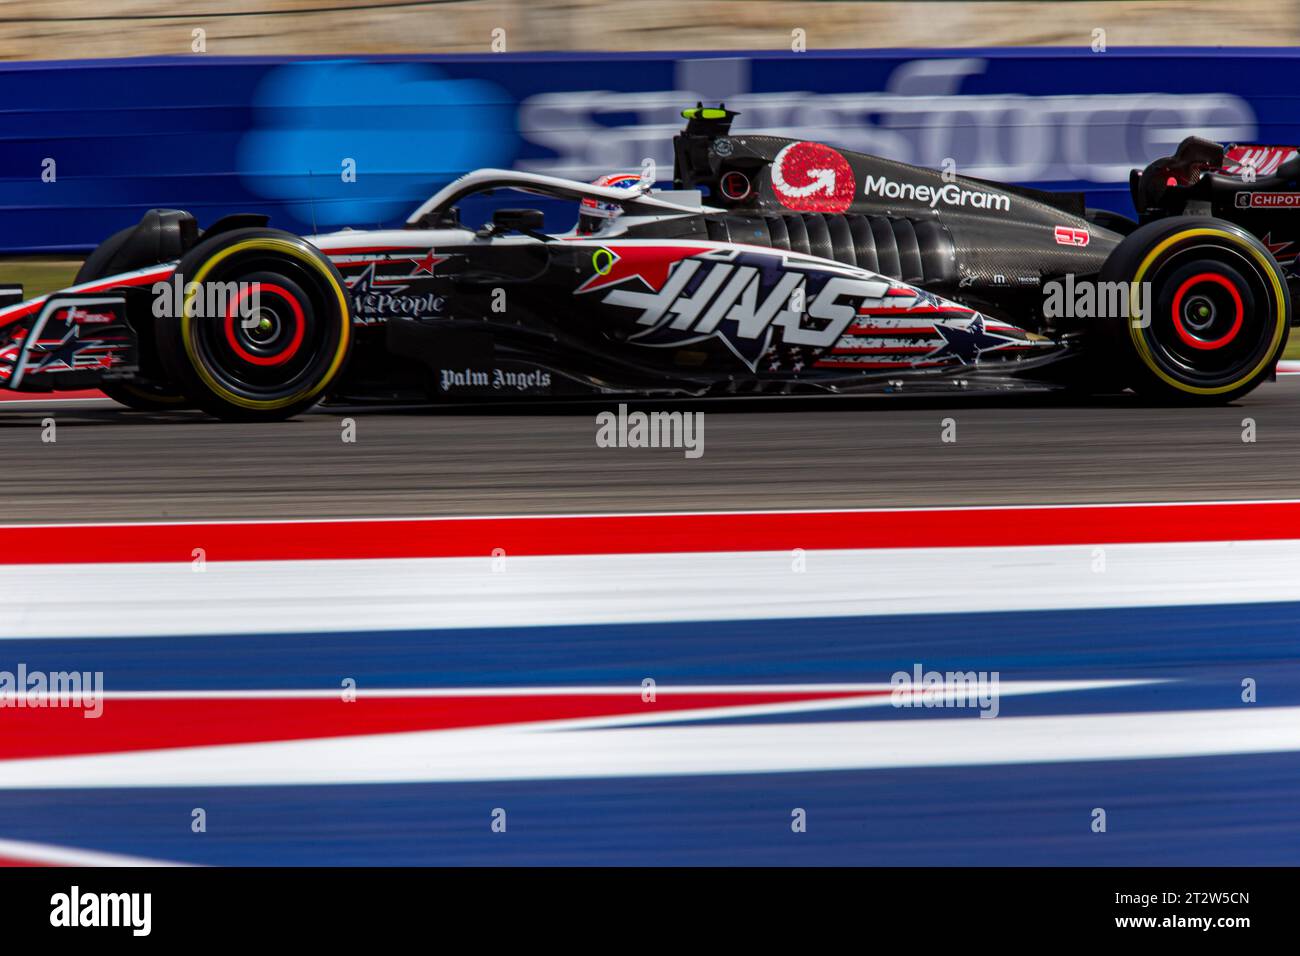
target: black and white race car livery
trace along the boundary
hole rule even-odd
[[[1046,193],[768,135],[732,135],[733,111],[701,107],[685,110],[686,126],[675,138],[674,189],[657,191],[647,177],[621,173],[591,184],[523,172],[478,170],[445,187],[412,214],[403,228],[296,236],[269,228],[261,215],[228,216],[201,231],[192,215],[159,209],[100,244],[65,291],[29,300],[8,293],[0,310],[0,388],[34,391],[97,387],[134,409],[196,406],[229,419],[284,419],[322,400],[361,403],[549,396],[683,396],[1068,387],[1083,392],[1129,388],[1166,400],[1223,403],[1250,391],[1271,375],[1290,330],[1289,281],[1257,227],[1294,192],[1271,171],[1254,203],[1255,179],[1224,192],[1224,150],[1209,156],[1196,142],[1134,177],[1137,220],[1086,209],[1079,194]],[[461,222],[460,208],[478,196],[507,190],[573,203],[579,224],[566,233],[545,233],[540,208],[499,208],[477,229]]]

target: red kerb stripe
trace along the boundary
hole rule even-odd
[[[99,716],[90,720],[82,709],[69,707],[21,708],[11,705],[0,709],[0,760],[381,734],[616,716],[651,716],[665,712],[777,704],[889,695],[889,690],[872,691],[691,693],[661,694],[652,704],[643,699],[640,688],[632,688],[624,695],[573,695],[357,698],[233,698],[105,699]]]
[[[491,555],[498,547],[510,556],[825,549],[1063,545],[1158,542],[1300,539],[1300,500],[1287,502],[908,510],[564,516],[140,525],[0,526],[0,564],[162,562],[191,561],[197,548],[208,561],[413,558]]]

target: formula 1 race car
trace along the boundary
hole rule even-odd
[[[653,173],[613,175],[593,184],[522,172],[479,169],[442,189],[411,215],[404,229],[337,232],[303,238],[268,228],[266,216],[229,216],[202,230],[187,212],[157,209],[98,246],[68,290],[22,302],[18,292],[0,305],[0,387],[28,391],[98,387],[127,406],[143,409],[196,406],[225,419],[282,419],[319,402],[400,402],[534,396],[688,396],[1068,387],[1083,393],[1133,389],[1161,400],[1226,403],[1271,376],[1289,333],[1291,298],[1269,215],[1296,199],[1297,153],[1253,147],[1266,163],[1245,173],[1246,148],[1192,140],[1133,178],[1137,219],[1085,209],[1082,194],[1046,193],[773,136],[731,134],[733,111],[700,106],[684,111],[685,129],[674,138],[674,189],[655,191]],[[547,235],[543,208],[498,208],[476,229],[460,221],[466,204],[505,189],[577,205],[577,226]]]

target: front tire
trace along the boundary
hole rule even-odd
[[[190,408],[190,403],[186,397],[176,392],[169,386],[142,379],[136,379],[129,381],[100,383],[99,389],[108,397],[129,409],[145,412],[176,411]]]
[[[245,229],[222,233],[194,248],[180,261],[177,271],[187,291],[180,317],[158,317],[155,328],[160,356],[169,376],[197,406],[223,420],[270,421],[287,419],[318,403],[346,366],[352,339],[350,301],[344,280],[327,257],[305,240],[276,229]]]
[[[1109,256],[1100,273],[1101,281],[1130,283],[1133,294],[1126,297],[1128,315],[1110,318],[1113,343],[1120,349],[1129,387],[1145,397],[1188,404],[1224,404],[1246,394],[1271,376],[1287,342],[1291,305],[1288,288],[1278,265],[1263,244],[1234,224],[1206,217],[1177,217],[1146,224],[1124,239]],[[1149,310],[1144,316],[1140,305],[1145,302]]]

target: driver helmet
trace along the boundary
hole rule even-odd
[[[623,211],[621,204],[588,197],[581,199],[578,234],[590,234],[601,230],[607,222],[621,215]],[[642,183],[639,173],[623,173],[607,174],[594,181],[591,185],[621,189],[631,189]]]

